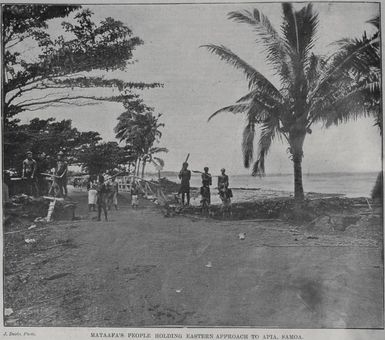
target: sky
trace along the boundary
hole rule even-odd
[[[243,167],[241,147],[241,138],[245,122],[243,116],[224,113],[207,122],[208,117],[219,108],[232,104],[247,92],[247,82],[242,72],[233,68],[199,46],[210,43],[225,45],[278,85],[279,81],[265,62],[263,50],[255,41],[255,34],[250,27],[226,19],[229,11],[258,9],[268,16],[274,27],[278,30],[281,23],[281,5],[277,3],[259,4],[133,5],[102,5],[86,6],[94,12],[95,21],[109,16],[121,21],[132,29],[135,34],[145,41],[134,53],[135,64],[129,65],[126,70],[107,73],[106,77],[120,78],[126,81],[160,82],[164,84],[163,88],[138,91],[147,104],[163,114],[162,119],[165,125],[159,146],[166,146],[171,152],[163,155],[166,164],[164,170],[178,170],[189,152],[190,168],[199,170],[208,165],[214,174],[224,166],[229,174],[246,174],[251,172]],[[313,126],[313,133],[306,137],[304,148],[303,171],[307,173],[328,172],[356,172],[377,171],[381,169],[381,139],[372,119],[368,118],[326,129],[319,125]],[[369,34],[373,29],[366,21],[378,14],[378,5],[369,3],[314,3],[314,8],[319,14],[319,25],[314,54],[326,54],[336,48],[330,43],[345,37],[360,37],[365,29]],[[54,116],[58,119],[72,119],[74,126],[83,131],[92,130],[98,131],[106,142],[115,140],[113,129],[123,108],[120,103],[102,103],[86,107],[71,106],[44,110],[40,112],[26,112],[19,115],[23,122],[35,117],[46,118]],[[292,173],[292,164],[286,151],[287,145],[276,142],[270,150],[266,163],[266,173]],[[57,27],[53,23],[51,28],[54,32]],[[296,4],[295,8],[300,8],[302,4]]]

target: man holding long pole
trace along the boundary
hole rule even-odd
[[[187,205],[191,204],[190,203],[190,184],[191,172],[192,171],[188,170],[188,165],[187,161],[189,157],[189,155],[188,155],[185,162],[183,163],[182,168],[178,176],[181,181],[181,186],[179,191],[182,195],[182,205],[185,205],[185,195],[187,199]]]

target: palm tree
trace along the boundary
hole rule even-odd
[[[142,158],[142,173],[141,177],[143,178],[146,164],[149,163],[153,165],[157,168],[163,168],[165,163],[164,164],[164,160],[158,157],[154,156],[155,155],[159,153],[167,153],[169,150],[167,148],[161,147],[151,147],[147,152]],[[159,175],[159,170],[158,173]]]
[[[311,126],[318,122],[326,122],[328,117],[338,111],[342,116],[363,107],[360,96],[351,94],[345,77],[336,74],[334,58],[328,59],[311,53],[314,43],[318,22],[318,15],[313,10],[312,4],[307,5],[296,12],[291,3],[282,3],[283,21],[281,28],[281,35],[277,32],[265,15],[258,10],[230,12],[229,18],[239,23],[243,23],[251,26],[257,35],[257,42],[265,46],[267,63],[273,67],[280,80],[280,84],[278,88],[261,73],[226,47],[219,45],[204,45],[208,50],[217,55],[221,59],[244,72],[249,83],[249,93],[238,100],[236,104],[222,108],[210,116],[209,120],[223,112],[242,113],[246,114],[246,124],[243,134],[242,148],[245,168],[250,166],[254,156],[254,138],[257,126],[261,129],[258,145],[257,158],[253,166],[252,175],[263,175],[265,171],[265,158],[273,141],[277,139],[287,142],[290,155],[294,169],[294,191],[296,200],[304,200],[304,194],[302,180],[302,169],[303,147],[306,135],[311,133]],[[348,95],[350,100],[344,100]]]
[[[140,165],[142,162],[142,176],[143,178],[145,166],[149,159],[153,159],[149,156],[151,149],[156,141],[157,143],[163,134],[159,129],[165,125],[159,122],[160,114],[155,116],[151,110],[147,110],[146,112],[140,113],[133,111],[127,111],[121,114],[118,119],[119,122],[115,128],[116,136],[120,141],[125,141],[130,150],[131,154],[136,155],[136,163],[134,172],[139,175],[140,169]],[[160,149],[168,150],[164,148],[157,148]]]
[[[332,61],[329,66],[335,73],[335,75],[344,77],[348,83],[346,85],[350,91],[349,96],[346,96],[344,100],[348,101],[351,96],[360,97],[367,110],[359,110],[348,112],[341,112],[337,111],[327,119],[327,125],[336,124],[370,114],[375,117],[375,124],[380,128],[380,134],[382,134],[382,114],[380,106],[381,102],[381,69],[379,19],[379,15],[366,22],[373,25],[376,29],[375,33],[368,37],[365,31],[361,38],[355,38],[351,39],[347,38],[339,40],[335,43],[339,48],[332,57]]]
[[[366,32],[359,38],[350,39],[346,38],[336,42],[339,49],[335,54],[333,60],[334,69],[338,70],[338,74],[347,75],[346,79],[348,80],[351,93],[355,96],[359,95],[362,99],[363,104],[367,109],[364,111],[354,111],[345,113],[337,111],[328,117],[327,125],[335,124],[337,125],[343,122],[357,118],[368,113],[374,116],[375,124],[379,129],[381,136],[383,129],[383,125],[381,105],[381,68],[380,45],[380,30],[379,32],[380,23],[379,16],[377,16],[367,22],[373,25],[376,29],[374,33],[368,37]],[[383,180],[382,171],[380,171],[371,194],[373,199],[382,199],[382,186]]]

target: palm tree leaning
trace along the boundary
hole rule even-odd
[[[246,114],[246,124],[243,134],[242,148],[245,168],[250,166],[254,156],[254,138],[257,126],[261,129],[258,145],[257,158],[253,166],[252,175],[262,175],[265,171],[265,158],[273,141],[279,139],[288,143],[288,148],[294,168],[294,192],[296,200],[304,200],[304,193],[302,179],[302,169],[303,147],[306,135],[311,133],[311,127],[314,123],[327,121],[327,117],[340,110],[340,114],[347,114],[362,108],[360,96],[351,94],[345,77],[336,74],[336,66],[334,58],[326,59],[311,52],[313,47],[318,24],[318,14],[313,11],[312,3],[307,5],[296,12],[291,3],[282,3],[283,21],[281,27],[281,35],[276,31],[266,16],[258,10],[230,12],[229,18],[239,23],[243,23],[251,26],[257,35],[257,43],[264,45],[266,52],[266,62],[273,67],[280,80],[280,87],[276,86],[257,70],[226,47],[219,45],[204,45],[208,50],[236,68],[244,72],[249,83],[249,93],[238,100],[236,104],[222,108],[210,116],[209,120],[223,112],[242,113]],[[349,101],[343,100],[349,95]]]
[[[144,178],[145,167],[147,163],[151,164],[157,168],[163,168],[165,163],[164,164],[164,160],[156,156],[155,155],[159,153],[168,153],[168,149],[164,147],[152,147],[148,149],[147,153],[143,155],[142,160],[142,173],[141,177]],[[159,171],[158,169],[158,173],[159,175]]]

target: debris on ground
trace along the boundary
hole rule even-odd
[[[67,273],[60,273],[52,275],[48,277],[43,278],[43,280],[47,280],[48,281],[57,279],[62,278],[71,274],[72,273],[65,272]]]
[[[31,225],[29,228],[28,226],[28,230],[29,230],[33,229],[37,227],[36,224]]]
[[[239,237],[240,240],[244,240],[246,236],[246,233],[239,233],[238,237]]]
[[[210,268],[212,268],[212,264],[210,260],[205,266],[205,267]]]
[[[36,239],[25,239],[25,243],[29,244],[32,243],[36,243]]]
[[[290,223],[303,224],[308,223],[309,227],[318,226],[332,230],[337,230],[344,229],[349,225],[354,224],[357,219],[357,205],[368,208],[367,199],[363,197],[362,198],[330,197],[322,197],[307,199],[301,202],[289,197],[280,197],[244,202],[237,202],[232,204],[232,220],[264,219],[269,220],[279,219]],[[174,205],[170,205],[165,208],[165,217],[173,216],[177,214],[196,215],[201,215],[201,206],[186,206],[175,208]],[[217,219],[223,219],[220,205],[210,205],[210,217]],[[334,217],[334,215],[344,215],[343,219]],[[368,211],[368,215],[374,214],[372,211]]]
[[[4,311],[4,316],[9,316],[13,314],[13,312],[12,308],[5,308]]]

